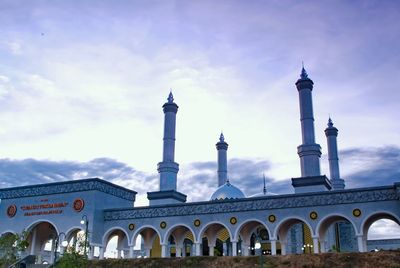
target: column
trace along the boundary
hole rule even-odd
[[[232,256],[237,256],[237,242],[236,241],[232,241]]]
[[[161,256],[162,258],[166,258],[167,256],[167,244],[161,244]]]
[[[317,253],[315,254],[319,253],[319,248],[318,237],[314,237],[312,238],[313,240],[313,245],[314,253]]]
[[[359,252],[365,252],[364,246],[363,235],[356,235],[357,239],[358,247]]]
[[[88,257],[89,260],[92,260],[94,255],[94,246],[90,246],[89,248]],[[60,249],[61,251],[61,248]]]
[[[176,257],[182,257],[182,247],[180,246],[176,246]]]
[[[133,258],[134,256],[134,245],[133,245],[129,247],[129,258]]]
[[[102,259],[104,259],[104,250],[105,252],[104,247],[99,247],[99,257],[100,261]]]
[[[282,255],[286,255],[286,242],[280,241],[281,249],[281,253]]]
[[[249,247],[250,245],[243,242],[242,243],[242,255],[245,256],[249,256]]]
[[[326,253],[325,242],[326,241],[320,241],[321,253]]]
[[[226,242],[223,242],[223,256],[228,256],[228,255],[227,252],[228,254],[227,250],[227,246]]]
[[[209,256],[214,256],[214,246],[209,246]]]
[[[271,245],[271,255],[276,255],[276,239],[270,239]]]
[[[120,259],[121,257],[121,252],[122,250],[118,248],[117,249],[117,258]]]
[[[195,256],[201,256],[201,243],[194,243],[195,247]]]
[[[33,230],[32,237],[32,241],[30,255],[35,255],[36,240],[37,234],[37,230],[35,227]]]
[[[145,255],[147,258],[151,257],[151,249],[153,248],[149,247],[146,247],[145,250]]]

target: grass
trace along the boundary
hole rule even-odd
[[[364,253],[335,253],[313,254],[290,255],[282,256],[263,256],[263,268],[317,268],[321,267],[328,268],[400,268],[400,250],[384,251]],[[201,268],[218,268],[222,267],[233,268],[259,268],[259,257],[214,257],[202,256],[200,257],[172,258],[127,259],[120,259],[96,260],[90,261],[88,268],[129,268],[133,267],[148,268],[188,268],[192,267]]]

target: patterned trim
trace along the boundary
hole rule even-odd
[[[147,207],[120,209],[112,209],[104,210],[104,218],[106,221],[127,219],[151,218],[158,217],[166,217],[224,213],[231,213],[247,211],[269,210],[274,209],[304,207],[310,207],[334,205],[381,201],[398,200],[398,196],[395,187],[376,187],[372,188],[344,190],[339,192],[331,192],[283,195],[277,196],[272,196],[222,201],[213,201],[160,206],[154,207]]]
[[[10,199],[27,197],[36,196],[40,196],[54,194],[58,194],[76,192],[97,190],[120,198],[128,200],[133,201],[135,200],[136,192],[127,189],[100,179],[96,178],[90,179],[68,181],[53,183],[37,185],[26,186],[2,189],[0,191],[0,199]]]

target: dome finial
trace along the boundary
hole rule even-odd
[[[308,75],[304,67],[304,63],[302,60],[302,68],[300,78],[303,79],[308,79]]]
[[[265,174],[263,174],[263,184],[264,182],[263,190],[263,194],[266,195],[267,191],[266,187],[266,183]]]
[[[168,99],[168,103],[173,103],[174,100],[172,92],[172,89],[170,89],[170,92],[167,101]]]
[[[222,130],[220,136],[219,140],[220,142],[224,142],[225,141],[224,136]]]

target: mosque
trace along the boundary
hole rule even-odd
[[[321,146],[316,143],[312,99],[313,82],[303,67],[300,77],[295,84],[299,95],[302,144],[297,147],[301,170],[301,178],[292,178],[293,194],[273,195],[265,190],[259,195],[248,197],[229,180],[227,161],[228,144],[222,133],[216,145],[218,156],[218,187],[208,201],[187,203],[185,194],[177,191],[177,175],[180,167],[175,161],[175,130],[178,107],[171,92],[163,106],[164,118],[163,159],[158,165],[159,178],[159,191],[147,193],[150,206],[134,207],[136,192],[97,178],[86,179],[0,189],[0,235],[4,236],[14,233],[28,232],[29,247],[24,254],[34,256],[37,263],[52,263],[54,259],[53,251],[60,255],[83,233],[89,245],[85,252],[90,259],[95,258],[103,259],[111,238],[117,237],[117,248],[113,256],[120,258],[155,257],[216,256],[276,255],[281,254],[357,251],[364,252],[376,248],[400,248],[400,240],[389,240],[369,241],[367,237],[370,226],[379,219],[389,219],[400,225],[400,182],[385,186],[351,189],[347,189],[339,171],[337,140],[338,130],[329,118],[326,132],[330,176],[321,175],[320,166]],[[136,241],[140,241],[140,249],[135,248]]]

